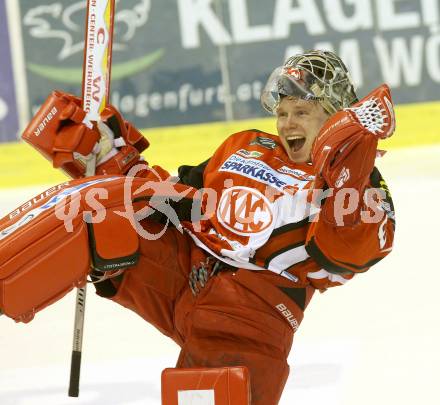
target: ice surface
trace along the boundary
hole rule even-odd
[[[440,270],[438,262],[440,218],[438,211],[440,195],[440,146],[389,152],[378,164],[392,192],[397,211],[397,231],[394,252],[365,275],[360,275],[346,285],[314,297],[296,337],[290,357],[291,373],[280,405],[388,405],[439,404],[440,324]],[[0,405],[63,405],[67,404],[116,405],[160,405],[160,374],[163,368],[173,366],[178,354],[177,346],[134,314],[112,303],[99,298],[89,289],[87,304],[80,398],[67,398],[74,309],[74,292],[39,314],[29,325],[17,324],[4,317],[0,317]],[[0,190],[0,215],[5,214],[45,187],[28,189]]]

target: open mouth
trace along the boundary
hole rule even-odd
[[[299,152],[304,145],[306,140],[306,137],[294,135],[296,136],[290,136],[286,137],[286,140],[288,144],[290,149],[294,152]]]

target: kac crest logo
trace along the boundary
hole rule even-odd
[[[227,229],[237,234],[247,236],[254,234],[260,233],[266,230],[272,225],[274,218],[270,202],[264,195],[257,190],[245,187],[233,187],[224,191],[219,202],[217,213],[217,217],[220,223]]]

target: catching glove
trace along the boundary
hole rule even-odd
[[[353,106],[340,111],[327,120],[317,137],[312,148],[311,158],[315,169],[315,189],[321,189],[327,187],[333,189],[333,195],[343,188],[355,190],[359,197],[358,204],[361,204],[365,189],[368,184],[370,175],[373,169],[377,151],[378,140],[390,137],[395,129],[395,116],[389,87],[384,84],[377,88]],[[334,206],[335,197],[331,197],[330,203],[324,205],[322,212],[325,220],[330,223],[335,223]],[[345,225],[354,225],[359,219],[359,212],[346,221]]]

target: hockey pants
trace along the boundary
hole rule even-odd
[[[289,373],[287,359],[292,343],[294,332],[292,317],[297,327],[303,318],[303,310],[311,299],[314,289],[310,287],[298,289],[304,294],[303,309],[279,289],[296,287],[291,281],[269,271],[253,271],[238,269],[221,272],[210,278],[206,286],[194,297],[189,287],[188,276],[192,265],[197,265],[206,258],[204,252],[196,246],[187,234],[182,234],[174,228],[170,228],[157,240],[141,240],[141,259],[137,266],[126,271],[122,282],[112,300],[132,310],[176,342],[182,348],[176,367],[214,367],[244,365],[249,369],[251,378],[252,405],[277,405]],[[280,299],[288,306],[293,314],[289,321],[276,306]],[[148,222],[147,227],[151,233],[160,231],[161,225]]]

